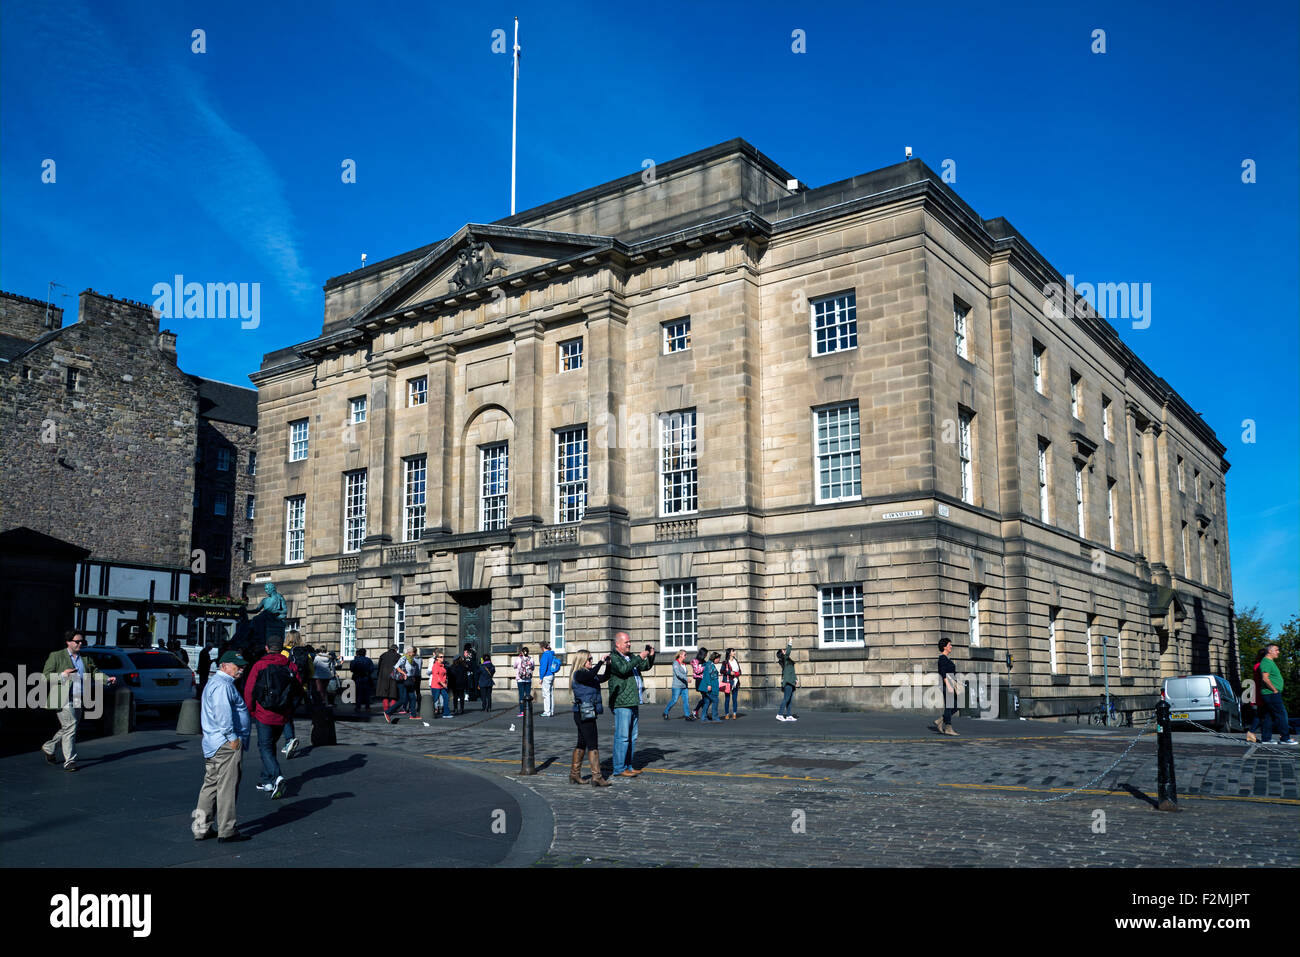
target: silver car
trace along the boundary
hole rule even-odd
[[[1170,704],[1172,722],[1195,722],[1213,727],[1217,732],[1243,730],[1240,702],[1230,686],[1222,677],[1215,675],[1191,675],[1164,679],[1161,698]]]
[[[83,651],[101,671],[118,679],[119,686],[129,687],[139,706],[172,713],[177,712],[183,702],[195,696],[197,683],[194,673],[172,653],[161,649],[131,648],[112,646],[90,646]]]

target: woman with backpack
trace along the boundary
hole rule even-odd
[[[478,671],[478,681],[479,695],[482,711],[491,712],[491,696],[494,683],[495,665],[491,662],[491,655],[483,655]]]
[[[707,649],[701,646],[698,650],[695,658],[691,663],[691,667],[695,690],[700,691],[705,668],[705,662],[708,654]],[[692,712],[693,719],[700,719],[700,712],[705,702],[703,695]]]
[[[516,662],[515,667],[519,700],[519,711],[516,717],[524,717],[525,700],[531,695],[532,676],[534,668],[534,663],[529,654],[529,650],[526,646],[521,649],[521,653]]]
[[[600,684],[609,680],[609,656],[604,657],[598,666],[593,667],[594,661],[588,650],[582,649],[575,654],[571,674],[571,688],[574,700],[573,713],[579,737],[572,756],[570,783],[583,784],[580,771],[583,754],[587,756],[591,772],[591,786],[607,787],[611,784],[601,776],[598,742],[597,716],[603,713]]]

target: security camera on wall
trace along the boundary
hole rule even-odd
[[[909,146],[905,146],[905,158],[909,160],[912,156],[912,148]]]

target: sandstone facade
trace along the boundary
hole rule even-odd
[[[1004,219],[983,220],[919,160],[810,190],[742,140],[659,165],[653,183],[632,175],[328,281],[322,336],[266,356],[260,372],[257,575],[274,578],[318,647],[352,643],[379,652],[399,633],[422,648],[456,648],[469,638],[503,656],[555,633],[561,607],[566,648],[603,648],[616,627],[642,644],[738,649],[748,673],[741,695],[749,707],[778,697],[775,651],[793,641],[803,700],[824,707],[890,707],[899,676],[932,669],[939,637],[952,637],[960,670],[996,674],[1019,690],[1022,712],[1043,716],[1092,708],[1105,674],[1126,707],[1151,706],[1161,676],[1194,670],[1232,673],[1232,610],[1222,447],[1209,427],[1092,312],[1054,319],[1044,290],[1063,279]],[[666,653],[647,681],[661,701],[671,673]],[[493,507],[502,455],[509,457],[503,521]],[[688,433],[693,412],[695,460],[671,439]],[[587,457],[563,457],[584,426]],[[586,502],[580,520],[571,511],[577,479]]]

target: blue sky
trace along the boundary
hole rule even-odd
[[[179,273],[192,280],[261,283],[261,325],[245,331],[236,320],[171,319],[185,370],[244,385],[264,353],[318,334],[326,278],[445,237],[467,222],[487,222],[509,213],[510,56],[492,53],[492,31],[522,20],[518,207],[522,209],[740,135],[814,187],[899,161],[905,144],[935,169],[954,159],[957,191],[983,216],[1006,216],[1057,268],[1082,280],[1152,283],[1152,323],[1146,330],[1115,323],[1126,342],[1201,413],[1227,447],[1230,534],[1237,608],[1256,603],[1276,623],[1300,609],[1297,240],[1297,11],[1295,3],[902,5],[825,4],[653,5],[71,2],[45,5],[6,3],[0,13],[0,288],[41,299],[57,280],[56,301],[71,312],[82,288],[152,302],[152,286]],[[1257,183],[1241,182],[1244,159],[1256,161]],[[356,161],[357,182],[341,182],[343,160]],[[1106,30],[1106,53],[1091,53],[1095,29]],[[206,32],[206,53],[190,51],[195,28]],[[40,181],[45,158],[56,161],[54,184]],[[794,30],[805,31],[806,53],[791,52]],[[1256,442],[1242,441],[1247,418],[1255,422]]]

